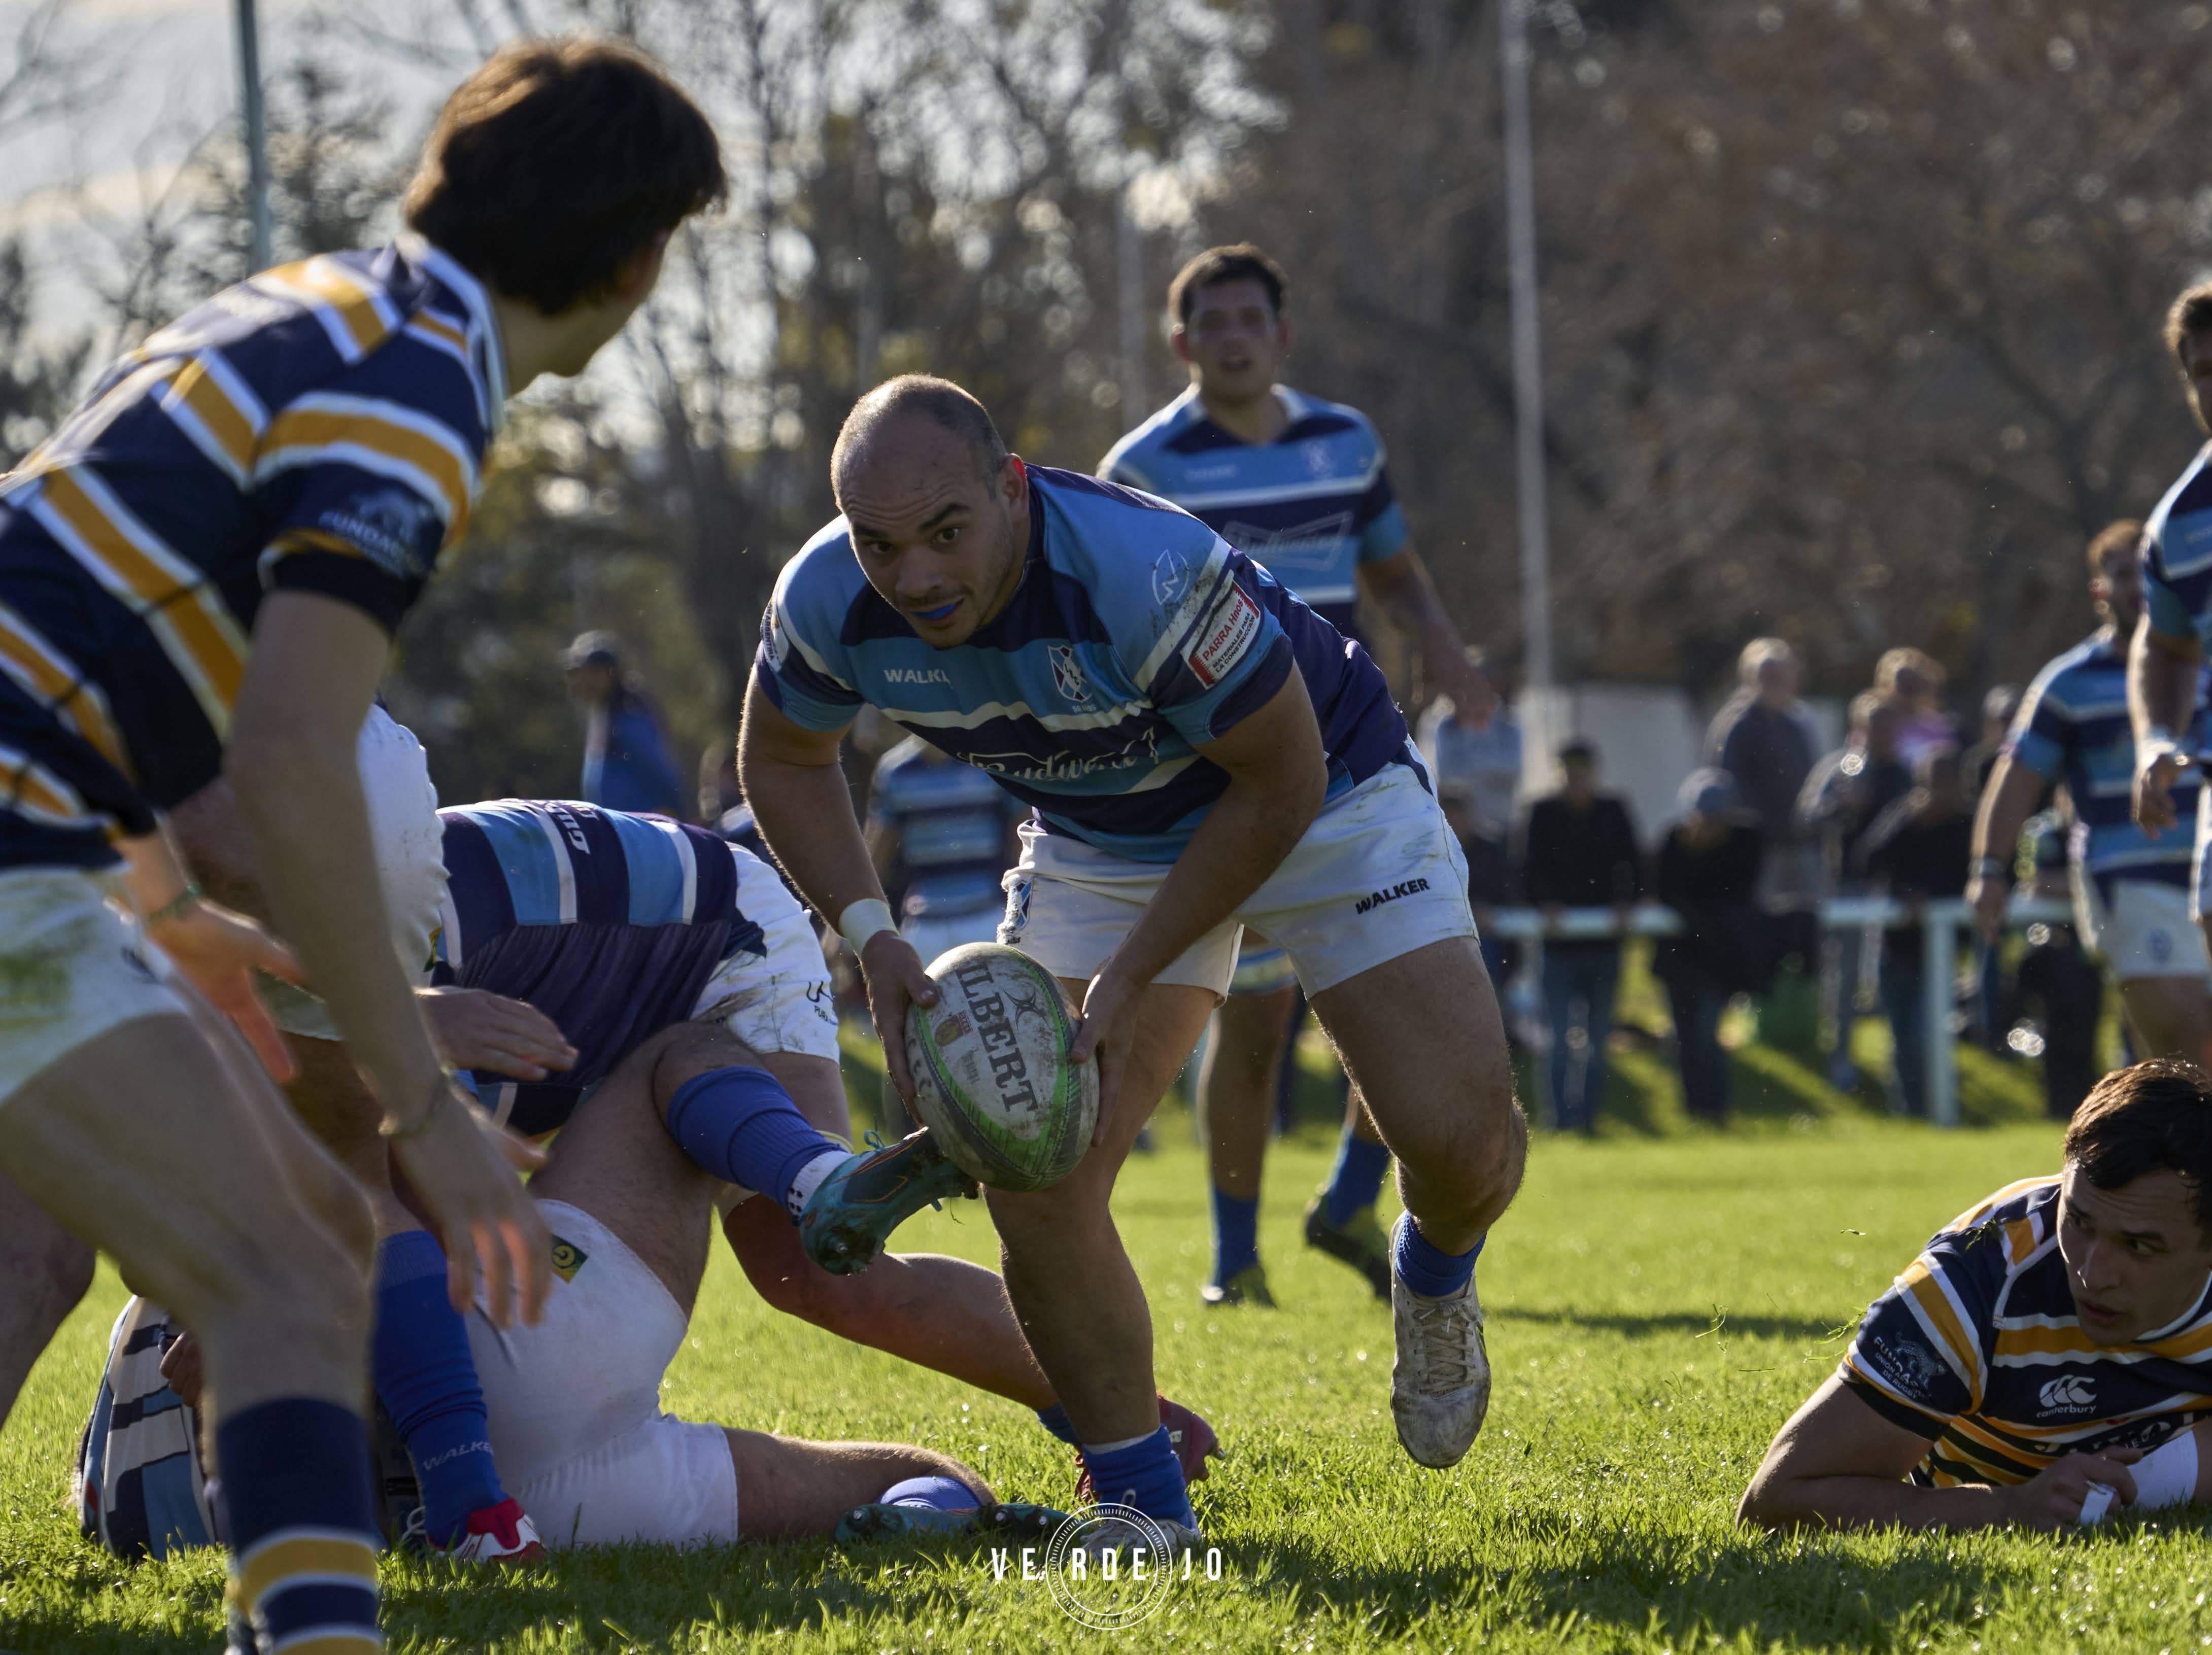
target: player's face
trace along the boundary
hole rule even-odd
[[[2099,575],[2092,582],[2092,592],[2099,614],[2111,622],[2122,636],[2132,636],[2142,612],[2143,599],[2142,552],[2138,545],[2114,549],[2101,556]]]
[[[937,649],[958,646],[1003,609],[1019,583],[1026,530],[1026,476],[1019,461],[1011,457],[995,476],[981,476],[973,452],[960,438],[930,421],[918,418],[901,421],[876,433],[848,470],[841,500],[857,559],[869,584],[901,614],[919,637]]]
[[[2167,1325],[2194,1307],[2212,1276],[2212,1245],[2197,1220],[2189,1186],[2180,1174],[2167,1169],[2148,1173],[2114,1190],[2100,1189],[2069,1162],[2062,1179],[2058,1240],[2083,1334],[2100,1347],[2124,1345]]]
[[[1290,344],[1290,328],[1270,304],[1266,288],[1258,281],[1247,278],[1211,284],[1197,290],[1188,321],[1177,326],[1173,336],[1177,355],[1191,367],[1201,394],[1232,402],[1260,397],[1271,390]]]
[[[2183,374],[2192,407],[2201,427],[2212,433],[2212,330],[2184,336],[2179,349]]]

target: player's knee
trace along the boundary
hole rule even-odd
[[[1424,1123],[1389,1134],[1392,1149],[1410,1177],[1427,1190],[1463,1197],[1469,1205],[1482,1204],[1517,1190],[1525,1166],[1528,1135],[1525,1114],[1510,1095],[1502,1112],[1467,1118]]]
[[[57,1325],[89,1292],[96,1272],[96,1256],[93,1248],[70,1232],[56,1228],[42,1244],[20,1260],[20,1273],[12,1286],[25,1302],[34,1307],[40,1320]]]

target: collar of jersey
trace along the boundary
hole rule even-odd
[[[1257,448],[1270,447],[1282,440],[1281,435],[1266,444],[1251,443],[1223,428],[1212,420],[1200,398],[1198,387],[1193,383],[1173,406],[1179,411],[1187,413],[1191,424],[1206,424],[1239,446]],[[1271,387],[1285,413],[1285,434],[1296,427],[1313,409],[1311,400],[1291,388],[1278,382]]]
[[[471,353],[484,382],[489,435],[495,433],[504,424],[507,398],[510,393],[498,321],[483,284],[452,256],[412,231],[404,233],[396,239],[403,256],[431,273],[460,300],[469,314],[469,338]]]

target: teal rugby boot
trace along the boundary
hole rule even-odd
[[[832,1169],[807,1200],[798,1219],[802,1244],[809,1257],[823,1269],[838,1276],[860,1273],[883,1251],[896,1228],[921,1209],[957,1196],[977,1197],[981,1188],[945,1155],[926,1128],[887,1146],[871,1132],[867,1149],[855,1153]]]

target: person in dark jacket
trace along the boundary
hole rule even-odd
[[[1773,968],[1764,912],[1758,902],[1765,837],[1744,811],[1732,776],[1718,768],[1704,768],[1686,778],[1679,796],[1686,814],[1666,835],[1657,858],[1656,896],[1680,917],[1681,935],[1662,939],[1655,953],[1653,970],[1668,989],[1676,1033],[1686,1106],[1693,1117],[1720,1126],[1729,1114],[1729,1065],[1718,1037],[1718,1021],[1732,997],[1764,989]]]
[[[1860,846],[1865,873],[1877,888],[1917,906],[1927,900],[1962,896],[1972,862],[1972,815],[1961,788],[1960,757],[1954,749],[1937,748],[1923,752],[1914,769],[1918,784],[1913,791],[1892,804],[1869,828]],[[1881,975],[1882,1001],[1893,1035],[1897,1091],[1906,1113],[1917,1117],[1926,1114],[1926,973],[1923,927],[1916,924],[1886,931]]]
[[[683,818],[684,802],[683,783],[658,713],[642,690],[623,672],[618,641],[610,632],[592,631],[580,634],[563,657],[570,696],[586,709],[586,749],[580,784],[583,800],[606,809]]]
[[[1731,774],[1743,803],[1765,835],[1765,870],[1771,896],[1794,902],[1809,901],[1817,893],[1817,838],[1796,816],[1797,800],[1820,750],[1809,713],[1798,696],[1801,673],[1796,652],[1784,639],[1768,637],[1753,640],[1738,657],[1739,689],[1715,716],[1706,736],[1705,762]]]
[[[1565,785],[1531,805],[1523,834],[1522,886],[1527,900],[1552,919],[1568,907],[1613,906],[1623,918],[1641,892],[1640,853],[1632,821],[1624,800],[1597,790],[1597,753],[1592,743],[1576,738],[1558,752]],[[1606,1071],[1605,1054],[1620,972],[1620,944],[1618,936],[1595,939],[1548,938],[1544,946],[1542,983],[1552,1039],[1549,1077],[1553,1124],[1560,1130],[1593,1131]]]

